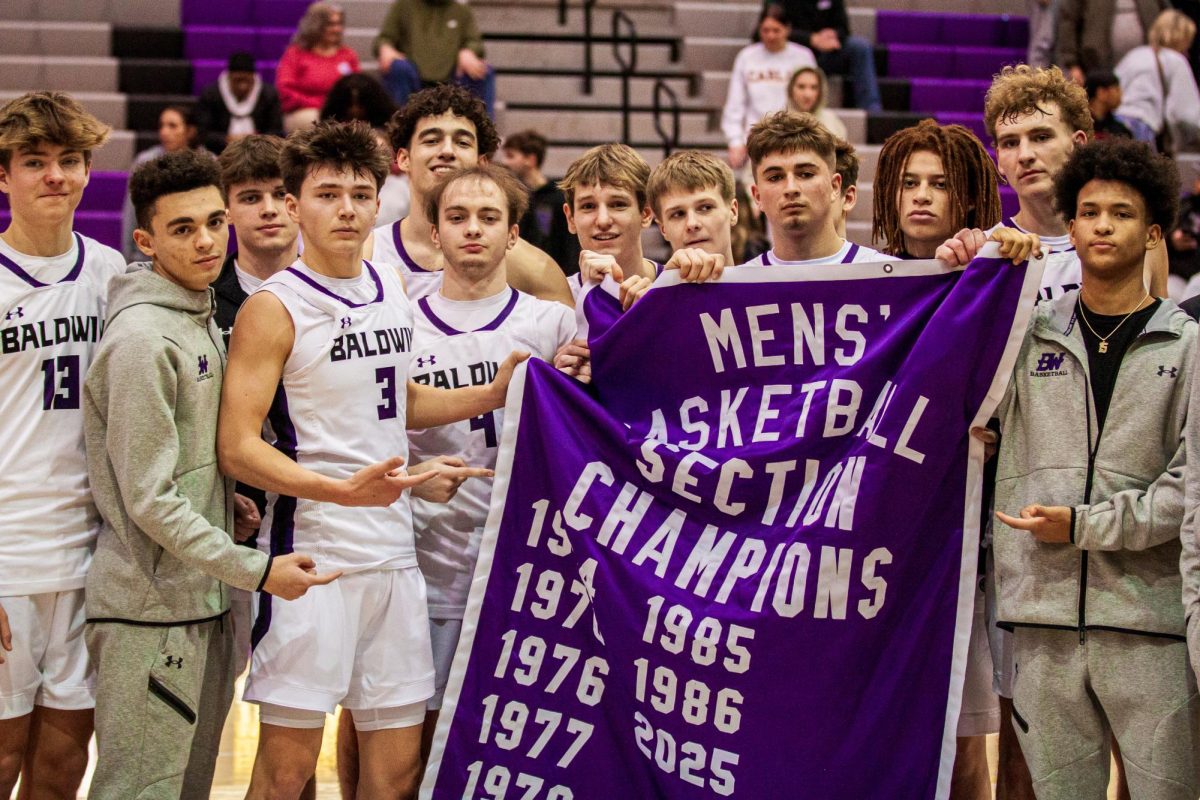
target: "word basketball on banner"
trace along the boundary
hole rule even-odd
[[[1034,304],[1041,268],[981,256],[964,269],[947,269],[935,261],[732,269],[716,284],[690,287],[670,272],[624,316],[603,288],[592,288],[580,299],[593,357],[593,384],[587,388],[542,362],[531,362],[510,389],[491,510],[422,796],[437,799],[614,800],[626,798],[944,798],[948,793],[977,568],[983,450],[968,428],[985,423],[1002,396]]]

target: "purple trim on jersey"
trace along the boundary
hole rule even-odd
[[[418,304],[433,325],[449,337],[465,333],[454,328],[436,315],[430,305],[427,296],[418,299]],[[510,315],[514,309],[519,299],[519,293],[510,287],[510,297],[502,310],[492,321],[474,331],[496,331]]]
[[[773,265],[774,262],[772,262],[769,256],[769,251],[765,251],[760,255],[759,259],[761,264],[765,266]]]
[[[382,301],[384,296],[383,286],[378,274],[370,263],[364,259],[364,264],[375,285],[377,294],[373,300],[363,303],[352,302],[330,290],[293,267],[288,267],[286,271],[292,274],[319,292],[339,301],[350,308],[360,308]]]
[[[655,266],[656,272],[656,277],[661,275],[664,269],[664,265],[658,262],[651,260],[651,263]]]
[[[401,235],[401,225],[404,220],[404,218],[392,224],[392,237],[395,248],[402,261],[414,272],[429,273],[434,271],[423,268],[414,261],[404,246]]]
[[[850,248],[848,251],[846,256],[842,259],[841,263],[845,264],[853,262],[860,248],[856,243],[852,243]]]
[[[270,553],[272,557],[293,552],[294,548],[295,517],[297,502],[296,497],[277,495],[274,500],[270,536]],[[298,444],[296,432],[291,419],[285,390],[281,382],[278,386],[271,406],[268,412],[268,420],[276,437],[275,448],[292,461],[296,461]],[[251,632],[252,650],[268,632],[271,620],[271,595],[264,591],[259,594],[259,611]]]
[[[0,252],[0,265],[5,267],[16,276],[35,288],[43,288],[50,285],[37,280],[30,275],[18,264]],[[60,284],[74,281],[81,272],[85,256],[85,249],[82,237],[77,233],[73,233],[78,247],[77,259],[70,272],[56,283]]]

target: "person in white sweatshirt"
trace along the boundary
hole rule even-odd
[[[728,157],[733,169],[740,169],[747,161],[746,137],[751,127],[768,114],[786,108],[788,81],[795,71],[804,66],[816,67],[816,61],[811,49],[788,41],[791,27],[783,7],[773,3],[764,8],[757,27],[759,41],[741,49],[732,67],[727,97],[722,117],[722,130],[728,144]]]
[[[1186,55],[1196,34],[1196,23],[1181,12],[1173,9],[1161,12],[1148,33],[1148,45],[1137,47],[1128,52],[1116,66],[1115,72],[1122,89],[1122,102],[1115,114],[1131,121],[1135,137],[1157,144],[1160,149],[1172,152],[1197,148],[1200,144],[1200,92]]]

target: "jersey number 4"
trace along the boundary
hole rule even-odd
[[[81,360],[79,355],[66,355],[42,361],[41,367],[43,374],[43,410],[62,409],[80,409],[80,399]]]

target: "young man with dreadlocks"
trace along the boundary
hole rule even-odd
[[[958,125],[941,126],[932,120],[924,120],[916,126],[899,131],[887,139],[881,151],[875,182],[872,241],[885,240],[884,253],[902,258],[933,258],[939,246],[961,229],[991,228],[998,223],[1002,214],[995,167],[982,143],[965,127]],[[963,692],[963,701],[957,729],[958,745],[952,780],[951,796],[959,800],[990,797],[991,784],[986,754],[986,735],[999,731],[999,706],[991,685],[992,665],[988,641],[982,573],[975,594],[975,610]]]

